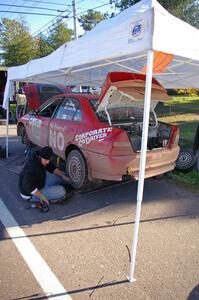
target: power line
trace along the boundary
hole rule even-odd
[[[35,2],[35,6],[34,7],[40,4],[40,3],[47,4],[59,5],[66,6],[71,6],[69,5],[64,5],[66,4],[55,2],[57,3],[53,2],[44,1],[34,0],[21,0],[23,1],[22,5],[23,4],[26,2],[33,2],[33,6]],[[28,10],[25,11],[23,15],[25,16],[25,12],[27,11],[29,12],[33,10],[35,8],[31,8],[30,11]],[[19,0],[14,0],[16,1],[12,4],[14,4]],[[15,20],[20,20],[21,16],[20,17]],[[9,10],[9,12],[13,13],[12,12],[12,11]],[[15,10],[18,11],[18,10],[19,9]]]
[[[17,3],[18,0],[15,0],[13,4]],[[8,10],[10,10],[9,7]],[[8,16],[9,18],[9,15]]]
[[[26,12],[14,11],[10,11],[0,10],[0,12],[9,13],[23,14],[26,15],[26,14],[31,15],[36,15],[49,16],[53,16],[57,17],[59,15],[49,14],[36,13]],[[67,16],[60,16],[63,18],[67,18]]]
[[[0,4],[0,6],[14,7],[25,8],[30,8],[37,9],[46,10],[60,12],[64,12],[64,11],[53,9],[41,7],[28,6],[16,5],[2,4]]]
[[[44,32],[53,26],[55,25],[53,24],[49,26],[44,30],[41,33],[41,29],[45,28],[46,26],[55,20],[59,18],[62,18],[62,15],[64,12],[69,12],[67,16],[69,16],[71,12],[72,11],[70,11],[67,9],[63,11],[63,13],[61,13],[57,16],[52,19],[52,20],[48,22],[40,28],[33,33],[32,36],[32,37],[36,37],[40,34]],[[48,2],[38,1],[36,2],[43,3],[50,3]],[[34,2],[34,0],[24,0],[22,1],[27,1]],[[38,32],[40,33],[36,35],[36,36],[34,35]],[[52,2],[51,4],[56,4]],[[65,4],[59,4],[61,5],[65,5]],[[67,6],[72,6],[70,5],[66,5]]]
[[[33,11],[33,9],[37,7],[39,4],[38,0],[34,0],[33,4],[32,5],[34,8],[29,9],[31,10],[27,9],[26,8],[25,12],[29,12]],[[24,17],[26,16],[24,14],[20,16],[16,19],[19,20],[20,20]],[[25,3],[24,0],[23,1],[22,5]]]
[[[37,7],[39,4],[38,0],[34,0],[33,4],[32,5],[34,8],[29,9],[31,10],[27,9],[24,11],[26,12],[34,11],[32,10]],[[21,15],[16,19],[20,21],[24,16],[25,18],[25,15],[23,14]],[[23,4],[25,3],[24,0],[23,1],[22,5]],[[18,12],[18,9],[17,10]]]
[[[97,6],[93,8],[90,8],[84,11],[77,14],[78,15],[88,12],[88,10],[93,10],[106,6],[111,5],[110,2],[109,0],[109,2],[102,5]],[[120,0],[115,0],[115,2],[114,3],[119,1]]]
[[[52,24],[45,29],[46,30],[41,31],[41,29],[42,29],[55,20],[55,19],[62,18],[62,13],[60,14],[56,17],[54,18],[50,21],[34,32],[32,35],[33,38],[36,37],[42,33],[49,29],[53,26],[55,25],[53,24]],[[70,11],[67,16],[68,16],[68,18],[71,13]],[[36,36],[34,35],[38,32],[40,33],[36,35]],[[63,11],[65,12],[68,10]]]
[[[34,38],[38,36],[49,29],[53,26],[55,26],[55,24],[53,24],[49,26],[45,29],[41,31],[41,29],[45,28],[45,27],[56,19],[60,18],[58,17],[62,18],[62,12],[61,14],[57,16],[40,28],[33,33],[32,36]],[[94,9],[100,8],[105,6],[110,5],[110,2],[91,8],[91,10],[96,10]],[[79,15],[84,13],[88,11],[89,10],[86,10],[77,14],[75,15]],[[69,17],[66,22],[67,22],[73,18],[71,17]],[[25,1],[29,1],[33,2],[33,1],[35,2],[34,0],[22,0]],[[80,0],[79,3],[82,2],[86,1],[84,0]],[[37,2],[44,3],[43,1],[37,1]],[[68,11],[69,10],[65,10],[64,12]],[[71,12],[67,15],[68,16],[69,16]],[[38,32],[38,33],[36,36],[35,34]],[[114,1],[116,2],[119,0]],[[66,5],[69,6],[71,5]]]
[[[48,30],[52,27],[56,25],[54,24],[53,24],[49,26],[45,29],[42,32],[41,29],[43,28],[47,26],[47,25],[60,17],[61,18],[63,18],[62,14],[64,13],[60,13],[60,14],[54,17],[51,21],[47,23],[39,29],[32,34],[32,38],[35,38],[47,30]],[[108,3],[106,3],[102,5],[91,8],[90,10],[94,10],[98,8],[100,8],[111,4],[110,3],[109,1]],[[74,17],[70,17],[68,16],[72,13],[70,11],[66,17],[67,17],[67,20],[63,23],[67,22],[73,18]],[[87,12],[88,10],[88,9],[84,11],[77,14],[75,15],[79,15]],[[25,39],[21,41],[21,43],[27,40],[28,39]],[[31,1],[29,0],[22,0],[25,1]],[[116,2],[120,0],[118,0],[113,1]],[[35,35],[38,31],[39,33],[36,35]],[[85,1],[86,0],[82,0],[81,2]],[[65,12],[68,10],[63,11]],[[40,2],[39,0],[38,2]]]
[[[69,6],[71,5],[66,5],[62,3],[49,2],[43,1],[37,1],[37,2],[45,4],[59,5],[65,6]],[[22,1],[29,2],[36,2],[33,0],[24,0]]]
[[[33,33],[32,37],[36,37],[40,34],[44,32],[53,26],[55,25],[53,24],[51,25],[44,30],[42,31],[40,30],[48,24],[52,22],[53,22],[54,19],[57,19],[55,18],[52,20],[48,23],[39,29],[37,31]],[[110,3],[109,1],[108,3],[106,3],[102,5],[97,6],[90,9],[90,10],[94,10],[98,8],[100,8],[111,4]],[[88,9],[84,11],[76,14],[76,16],[87,12],[88,10]],[[70,17],[64,22],[67,22],[73,18],[74,17]],[[40,33],[35,36],[34,35],[38,32]],[[115,2],[119,1],[120,0],[115,0]],[[81,2],[85,1],[86,0],[82,0]],[[68,15],[69,17],[70,12]]]
[[[37,37],[47,30],[54,26],[56,25],[54,24],[53,24],[47,27],[45,30],[41,31],[42,28],[46,27],[49,23],[53,22],[53,20],[64,17],[62,15],[62,13],[52,19],[51,21],[47,23],[42,27],[33,33],[32,38],[36,38]],[[29,39],[27,38],[23,39],[21,42],[20,40],[20,44],[26,41],[27,40]],[[69,12],[67,16],[65,17],[68,17],[69,16],[71,12]],[[36,32],[40,32],[38,34],[34,36],[34,34],[38,33]],[[17,42],[16,46],[18,44]],[[64,12],[66,12],[65,10]]]
[[[77,2],[75,3],[77,4],[87,1],[85,0],[81,0]]]

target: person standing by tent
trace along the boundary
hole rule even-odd
[[[17,119],[21,117],[26,113],[26,109],[27,101],[26,96],[22,88],[19,88],[18,93],[16,95],[17,108],[16,109],[16,117]]]
[[[29,207],[36,207],[48,210],[49,202],[54,203],[59,203],[72,197],[72,189],[70,185],[70,181],[69,177],[65,176],[63,172],[52,163],[51,160],[53,152],[51,148],[47,146],[42,148],[38,151],[33,152],[30,156],[20,174],[19,179],[19,186],[21,197],[26,200],[28,200],[33,204]]]

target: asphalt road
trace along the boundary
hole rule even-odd
[[[199,198],[197,192],[190,191],[165,178],[146,180],[139,235],[135,272],[136,282],[131,284],[126,279],[129,273],[129,251],[132,243],[136,203],[136,196],[137,182],[126,182],[95,189],[83,193],[77,192],[71,202],[66,205],[52,205],[49,213],[42,213],[36,209],[27,209],[24,201],[20,198],[17,185],[18,176],[23,158],[23,148],[17,138],[13,136],[10,141],[10,156],[8,160],[0,159],[0,296],[0,300],[21,299],[46,299],[45,293],[49,292],[49,299],[125,299],[165,299],[183,299],[194,300],[199,299]],[[0,146],[5,142],[0,138]]]

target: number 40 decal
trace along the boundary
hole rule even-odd
[[[50,130],[49,133],[49,145],[52,147],[56,148],[61,151],[64,149],[64,137],[63,133],[55,131],[56,130]]]

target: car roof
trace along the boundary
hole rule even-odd
[[[62,94],[59,94],[52,97],[54,98],[62,96],[63,98],[63,96],[66,97],[74,97],[88,99],[88,100],[95,99],[99,99],[99,95],[95,94],[79,93],[66,93]]]

